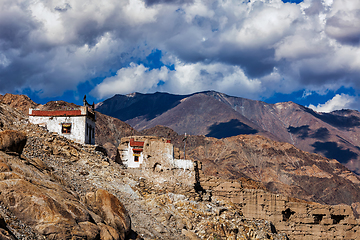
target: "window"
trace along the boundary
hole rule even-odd
[[[62,133],[65,134],[71,134],[71,128],[72,124],[70,123],[62,123]]]
[[[138,156],[134,156],[134,162],[139,162],[139,157]]]

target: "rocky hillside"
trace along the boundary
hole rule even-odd
[[[95,131],[96,137],[96,144],[103,146],[107,151],[110,158],[114,160],[116,156],[116,149],[119,144],[122,137],[133,135],[138,135],[139,133],[128,124],[116,118],[111,117],[97,112],[97,122]],[[62,101],[51,101],[43,105],[34,103],[31,99],[24,95],[5,94],[4,96],[0,95],[0,102],[1,102],[20,111],[26,115],[28,114],[30,108],[36,108],[40,110],[56,110],[73,109],[79,107],[79,106],[75,104]]]
[[[24,113],[24,114],[28,114],[29,110],[29,108],[33,108],[39,105],[37,104],[30,99],[30,98],[25,95],[20,95],[8,94],[3,95],[0,95],[0,102],[1,102]]]
[[[180,134],[187,133],[191,135],[205,135],[209,137],[224,138],[243,134],[264,136],[277,141],[287,142],[305,151],[320,154],[328,158],[336,159],[355,173],[360,173],[360,141],[358,137],[360,133],[360,112],[351,110],[336,111],[329,113],[319,113],[307,108],[291,102],[273,104],[236,97],[232,97],[221,93],[211,91],[186,95],[173,95],[166,93],[117,95],[98,104],[97,111],[124,121],[138,130],[148,129],[160,125],[169,127]]]
[[[265,220],[248,220],[243,217],[240,209],[235,205],[223,200],[217,200],[205,202],[190,200],[188,196],[180,194],[173,188],[169,188],[165,185],[156,187],[149,178],[144,185],[144,179],[133,174],[112,161],[94,146],[82,145],[48,132],[41,127],[28,123],[26,116],[20,112],[0,102],[0,239],[98,239],[102,240],[125,239],[221,239],[229,238],[248,239],[262,238],[287,239],[285,234],[277,232],[273,225]]]

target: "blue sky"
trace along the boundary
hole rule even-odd
[[[62,0],[58,1],[0,0],[0,94],[11,93],[26,94],[36,102],[43,103],[52,100],[63,100],[80,104],[85,93],[90,102],[99,102],[116,94],[126,94],[134,92],[151,93],[159,91],[181,94],[213,90],[236,96],[269,102],[292,101],[325,112],[344,108],[359,109],[360,69],[360,2],[351,0],[164,0],[108,0],[98,1]]]

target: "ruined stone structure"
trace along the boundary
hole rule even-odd
[[[35,109],[29,108],[29,121],[34,124],[37,124],[44,127],[51,132],[55,132],[62,136],[66,137],[74,141],[79,143],[90,144],[95,144],[95,125],[96,117],[95,112],[92,107],[86,105],[75,109],[59,110],[54,110],[46,111]]]
[[[307,202],[289,198],[279,194],[273,194],[260,189],[247,189],[243,188],[241,182],[233,181],[229,182],[216,178],[202,176],[201,185],[205,190],[212,192],[212,197],[218,199],[228,200],[240,206],[244,217],[248,219],[265,219],[273,223],[277,231],[285,233],[292,239],[360,239],[360,219],[356,219],[351,206],[345,205],[323,205],[311,202]]]
[[[196,175],[195,173],[196,163],[190,160],[180,159],[179,149],[175,148],[171,142],[167,139],[150,136],[134,136],[130,137],[121,138],[121,143],[118,148],[119,154],[119,158],[117,161],[133,171],[134,172],[141,171],[141,176],[152,179],[157,183],[184,184],[191,186],[193,186],[196,181]]]

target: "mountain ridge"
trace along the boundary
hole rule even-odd
[[[177,95],[158,92],[150,94],[133,93],[129,95],[116,95],[99,104],[96,110],[105,114],[121,119],[139,131],[161,125],[169,127],[180,134],[203,135],[220,139],[242,134],[261,135],[277,141],[287,142],[307,152],[318,153],[328,158],[333,158],[338,160],[354,172],[360,175],[360,140],[358,136],[360,132],[360,113],[355,110],[340,110],[329,113],[322,113],[316,112],[311,109],[293,102],[283,102],[274,104],[232,96],[214,91],[205,91],[186,95]],[[131,109],[131,114],[125,112]],[[122,101],[117,101],[120,97]]]

